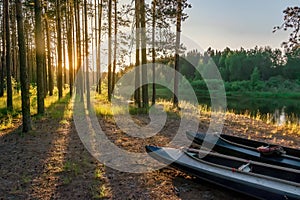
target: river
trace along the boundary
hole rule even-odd
[[[270,120],[279,125],[282,125],[289,121],[300,124],[300,100],[296,99],[265,98],[235,97],[228,97],[227,100],[227,109],[233,111],[238,114],[248,113],[252,116],[256,116],[259,115],[264,118],[268,115]],[[199,98],[199,103],[205,105],[210,106],[210,99],[204,98]]]

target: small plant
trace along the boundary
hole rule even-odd
[[[72,178],[67,176],[68,177],[64,177],[63,180],[63,184],[66,185],[70,184],[72,182]]]
[[[62,125],[68,125],[69,123],[69,121],[65,119],[62,119],[59,123]]]
[[[100,169],[96,169],[94,173],[94,177],[97,179],[101,179],[103,175],[102,171]]]
[[[91,186],[91,192],[94,200],[95,199],[101,199],[108,198],[110,194],[110,190],[103,184],[100,186],[96,185],[96,182],[95,185]]]
[[[0,126],[0,130],[4,130],[6,129],[13,128],[14,124],[13,126],[13,117],[9,112],[0,122],[1,122]]]
[[[103,198],[107,196],[108,194],[108,190],[105,185],[102,185],[100,188],[100,195],[99,193],[100,198]]]
[[[21,178],[23,183],[26,183],[24,184],[31,182],[31,177],[29,176],[23,175]]]
[[[70,161],[66,161],[66,162],[63,167],[63,171],[75,173],[73,174],[76,176],[79,174],[80,170],[79,166],[75,163],[73,163]]]

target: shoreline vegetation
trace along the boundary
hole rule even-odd
[[[265,115],[262,114],[258,111],[254,116],[250,111],[246,111],[242,113],[237,113],[232,109],[227,109],[225,114],[226,114],[225,120],[229,120],[238,121],[242,124],[246,124],[248,120],[253,120],[259,123],[264,124],[264,126],[271,126],[274,130],[283,131],[283,136],[287,134],[291,134],[300,135],[299,131],[300,129],[299,119],[295,115],[287,116],[286,119],[286,123],[280,125],[275,123],[273,114],[269,113]],[[107,101],[105,99],[104,95],[96,94],[95,99],[97,103],[95,103],[95,111],[97,115],[106,118],[112,118],[113,114],[111,110],[111,104]],[[159,98],[157,101],[157,105],[163,106],[164,111],[171,117],[180,118],[180,111],[176,110],[173,106],[171,101],[167,99]],[[205,120],[208,121],[210,120],[211,112],[211,108],[206,105],[198,105],[197,108],[200,114],[205,116]],[[129,106],[129,111],[131,115],[143,115],[147,113],[147,110],[139,108],[133,105]],[[123,110],[122,109],[114,108],[115,114],[122,114]],[[181,102],[179,105],[190,106],[185,102]],[[236,125],[239,126],[238,122]]]
[[[297,114],[292,114],[286,117],[286,123],[278,125],[274,120],[273,113],[262,114],[259,110],[254,114],[250,110],[240,111],[238,112],[234,109],[227,108],[226,115],[230,115],[236,118],[242,117],[257,120],[267,124],[288,129],[288,132],[299,134],[296,129],[300,130],[300,121]],[[5,96],[0,98],[0,130],[3,131],[14,127],[16,123],[21,122],[21,98],[19,93],[15,92],[13,97],[15,106],[13,111],[8,111],[6,108]],[[246,96],[252,98],[271,98],[292,99],[296,100],[300,98],[300,93],[286,92],[287,93],[259,92],[244,91],[246,92],[226,92],[227,99],[237,98],[236,99]],[[157,104],[163,106],[165,111],[171,116],[178,116],[178,111],[173,109],[171,99],[171,92],[164,88],[159,88],[157,91]],[[100,94],[94,93],[94,99],[102,103],[97,103],[94,108],[97,115],[106,118],[112,118],[113,114],[111,108],[111,104],[107,100],[105,94]],[[35,110],[37,106],[36,97],[36,89],[32,88],[31,91],[31,115],[35,118],[39,118]],[[54,103],[66,101],[63,99],[58,101],[55,95],[50,97],[45,98],[45,108],[49,110]],[[138,108],[132,104],[129,111],[131,115],[147,114],[148,109],[142,108]],[[203,104],[199,104],[198,108],[200,113],[205,113],[206,115],[210,115],[211,110],[210,106]],[[206,98],[210,99],[208,91],[203,90],[197,93],[198,98]],[[121,114],[122,110],[114,107],[114,113]],[[70,98],[65,89],[64,96]],[[55,90],[56,94],[57,90]]]

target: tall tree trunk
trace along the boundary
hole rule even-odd
[[[35,12],[35,27],[36,57],[37,77],[37,92],[38,110],[38,114],[44,114],[44,84],[43,79],[44,59],[44,54],[45,54],[43,33],[42,24],[41,13],[42,15],[42,9],[41,5],[40,0],[35,0],[34,8]]]
[[[34,49],[34,43],[32,42],[30,42],[30,47],[31,59],[30,57],[31,63],[30,62],[31,66],[30,69],[32,80],[31,78],[32,83],[37,83],[37,77],[36,79],[37,74],[36,67],[37,65],[35,61],[36,59],[36,57]]]
[[[135,67],[136,65],[135,76],[135,88],[136,88],[134,96],[135,98],[135,103],[139,108],[141,107],[140,90],[140,71],[138,67],[139,67],[140,63],[140,5],[139,0],[135,0],[135,9],[136,27],[136,62]]]
[[[118,23],[117,14],[117,0],[115,0],[114,9],[114,21],[115,19],[114,25],[114,29],[115,33],[114,38],[114,53],[113,64],[112,81],[112,92],[114,91],[116,75],[116,68],[117,52],[117,41],[118,27],[117,29],[118,24],[116,23]]]
[[[73,1],[71,0],[68,1],[68,6],[69,10],[67,18],[67,44],[68,50],[69,68],[69,78],[70,92],[70,96],[74,95],[73,94],[73,33],[73,9],[72,5]]]
[[[0,97],[3,97],[4,95],[4,71],[5,63],[4,65],[5,60],[3,54],[1,55],[1,59],[0,74]],[[4,41],[3,43],[5,44]],[[5,52],[4,50],[3,52]]]
[[[152,94],[152,105],[155,105],[156,101],[156,86],[155,82],[156,82],[155,78],[156,74],[155,67],[156,58],[155,45],[155,41],[156,19],[156,0],[153,0],[152,3],[152,65],[153,77]]]
[[[84,4],[82,7],[82,13],[81,11],[82,17],[81,15],[82,19],[81,17],[82,21],[81,19],[82,25],[81,23],[82,29],[82,36],[81,40],[83,41],[82,44],[82,62],[86,61],[85,60],[85,20],[84,20],[85,18],[84,13],[85,15],[84,8]],[[85,71],[85,62],[82,67],[83,74],[82,78],[83,76],[83,91],[85,94],[86,90],[86,83],[85,74],[86,76]]]
[[[11,74],[14,79],[18,82],[19,82],[18,75],[18,69],[17,48],[16,25],[16,8],[15,4],[12,4],[11,9],[11,35],[12,53],[12,72]]]
[[[29,86],[29,82],[27,65],[26,56],[26,49],[24,33],[23,16],[22,5],[21,0],[16,0],[16,8],[18,32],[19,57],[20,63],[20,76],[21,84],[22,112],[23,132],[27,132],[31,130],[32,129],[31,125],[30,110],[30,105]]]
[[[47,73],[48,75],[47,68],[47,64],[46,60],[47,62],[46,48],[45,44],[47,41],[45,37],[46,33],[47,35],[46,30],[45,23],[43,23],[43,37],[44,51],[43,68],[43,77],[44,93],[44,98],[48,97],[47,96],[48,91],[49,87],[48,89],[48,84],[47,77],[48,79]],[[44,13],[42,17],[45,19],[45,15]]]
[[[79,12],[80,14],[80,9],[78,0],[75,0],[74,3],[75,16],[76,32],[76,36],[77,60],[77,66],[76,68],[77,72],[77,76],[78,82],[77,80],[77,85],[76,89],[80,96],[80,100],[83,101],[83,75],[82,70],[83,72],[81,65],[82,65],[81,58],[81,41],[80,22],[80,17]]]
[[[91,38],[91,47],[92,51],[91,53],[91,57],[94,58],[94,54],[95,56],[94,51],[94,31],[92,31]],[[91,73],[92,77],[92,83],[91,85],[95,84],[94,83],[94,68],[95,64],[94,59],[90,60],[92,61]],[[93,17],[92,17],[90,21],[91,22],[91,26],[90,24],[92,30],[94,29],[93,26],[94,26]]]
[[[30,64],[31,62],[31,54],[30,56],[31,52],[30,45],[29,39],[30,41],[29,36],[28,23],[25,23],[24,27],[26,40],[26,44],[27,50],[26,48],[27,56],[27,65],[28,73],[29,83],[30,83],[32,79],[31,70],[30,70],[32,65]],[[27,16],[27,15],[26,11],[25,14],[25,20]]]
[[[89,54],[88,47],[89,49],[88,40],[88,28],[87,11],[87,0],[84,0],[84,9],[85,27],[85,58],[86,64],[85,62],[86,68],[86,87],[87,105],[87,109],[90,109],[90,92],[89,75]]]
[[[6,65],[7,91],[7,109],[9,110],[13,110],[12,91],[11,71],[11,54],[10,35],[10,31],[9,26],[10,28],[9,17],[9,2],[8,0],[4,0],[4,7],[5,23],[6,31],[5,29],[6,39]]]
[[[97,3],[97,0],[94,0],[94,29],[95,39],[94,37],[95,41],[95,49],[93,49],[93,58],[97,58],[96,59],[96,63],[93,64],[93,86],[95,83],[94,78],[95,80],[94,72],[96,72],[96,79],[98,82],[97,70],[97,66],[98,62],[97,64],[98,46],[98,29],[97,31],[98,25],[97,26],[98,21],[98,17],[97,19],[98,13],[98,8],[97,10],[99,2],[99,0]],[[94,69],[94,67],[96,64],[96,69]],[[94,63],[94,59],[93,60]],[[97,89],[96,90],[97,92]]]
[[[98,20],[100,21],[98,22],[99,30],[98,39],[99,43],[98,41],[97,60],[97,82],[98,80],[97,89],[98,93],[101,94],[102,92],[102,88],[101,90],[102,85],[101,69],[101,44],[102,22],[103,3],[103,0],[101,0],[100,4],[98,5],[99,13]],[[99,3],[99,0],[98,1]]]
[[[2,54],[1,56],[1,60],[0,73],[0,97],[3,97],[4,95],[4,70],[5,64],[4,65],[5,61],[5,60],[4,56],[6,56]],[[3,53],[5,52],[3,49]],[[4,41],[3,44],[5,45]]]
[[[4,95],[4,79],[5,73],[4,75],[5,61],[5,34],[6,36],[5,31],[5,16],[3,15],[2,25],[1,27],[3,31],[2,34],[2,50],[1,61],[0,78],[0,97],[3,97]],[[3,12],[3,9],[2,10]]]
[[[53,96],[53,91],[54,87],[52,66],[51,61],[51,54],[50,37],[51,37],[50,35],[48,19],[47,13],[46,13],[45,22],[46,34],[47,50],[47,54],[48,76],[48,84],[49,96]],[[46,10],[44,11],[46,12]]]
[[[179,108],[178,101],[178,91],[179,79],[178,75],[179,69],[179,52],[180,44],[181,30],[182,6],[182,0],[177,0],[177,16],[176,33],[176,40],[175,57],[175,68],[174,85],[173,107]]]
[[[112,65],[111,61],[112,57],[112,0],[108,0],[108,100],[111,101],[112,91]]]
[[[61,30],[60,7],[60,0],[56,0],[56,13],[57,21],[56,19],[57,25],[57,48],[58,56],[57,54],[58,64],[57,81],[59,99],[62,98],[63,94],[62,79],[62,47]]]
[[[142,56],[142,65],[146,65],[147,63],[147,54],[146,49],[147,41],[146,34],[146,19],[145,2],[146,1],[142,0],[140,5],[141,11],[140,9],[141,19],[141,38]],[[144,66],[142,69],[142,95],[143,107],[145,108],[149,107],[148,88],[148,86],[147,81],[148,83],[147,76],[147,71]]]
[[[63,88],[66,89],[67,79],[66,59],[66,52],[65,41],[66,43],[65,34],[65,28],[64,24],[66,23],[62,23],[62,37],[63,35],[62,41],[63,57]]]

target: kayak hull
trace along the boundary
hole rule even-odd
[[[260,175],[254,176],[250,173],[233,170],[227,167],[224,167],[205,161],[194,159],[190,156],[180,150],[171,148],[163,148],[150,146],[146,146],[147,152],[154,158],[161,162],[166,163],[171,163],[170,166],[178,169],[187,173],[195,176],[207,181],[221,186],[259,199],[300,199],[300,189],[298,183],[291,183],[284,181],[279,181],[275,179]]]

